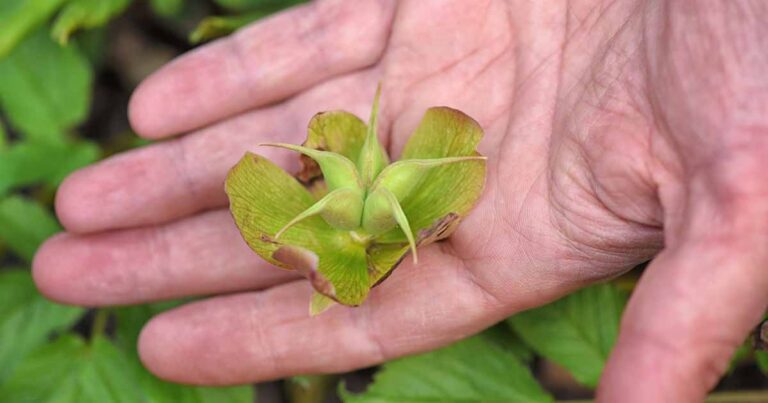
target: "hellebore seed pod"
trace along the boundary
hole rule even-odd
[[[301,153],[303,168],[295,178],[257,154],[247,153],[230,172],[226,181],[226,190],[234,219],[248,245],[267,261],[284,268],[299,271],[308,278],[316,291],[310,302],[310,313],[318,314],[336,303],[354,306],[363,302],[371,288],[384,280],[410,250],[416,264],[417,248],[450,236],[462,217],[468,213],[482,192],[486,171],[485,158],[475,151],[483,133],[478,124],[460,111],[444,107],[430,108],[404,148],[401,159],[391,164],[377,137],[377,119],[380,90],[377,91],[368,125],[348,112],[327,112],[316,115],[310,123],[308,138],[302,146],[270,142],[262,146],[281,147]]]

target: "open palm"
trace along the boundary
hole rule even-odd
[[[239,383],[303,373],[342,371],[441,346],[476,332],[520,310],[542,304],[592,282],[615,276],[661,252],[643,278],[626,314],[618,346],[600,388],[606,401],[698,400],[717,381],[731,354],[766,306],[768,224],[767,181],[755,179],[765,171],[768,152],[765,49],[757,48],[768,26],[735,5],[681,10],[662,2],[588,0],[553,4],[518,1],[328,1],[293,9],[183,56],[146,80],[131,101],[131,121],[138,133],[152,139],[186,135],[111,158],[74,174],[63,184],[57,199],[58,214],[68,232],[50,239],[36,256],[34,274],[41,291],[57,301],[88,305],[127,304],[193,295],[234,294],[212,297],[159,315],[146,326],[140,341],[141,358],[157,375],[178,381],[211,384]],[[310,117],[319,110],[344,109],[366,117],[378,81],[384,83],[380,134],[395,158],[427,107],[446,104],[476,118],[487,132],[479,151],[489,157],[486,189],[478,205],[449,240],[424,249],[419,266],[407,261],[358,308],[339,307],[313,319],[306,314],[311,287],[293,274],[270,267],[246,247],[228,213],[223,184],[228,169],[248,150],[261,153],[289,170],[298,168],[293,153],[255,146],[266,141],[301,143]],[[739,27],[723,24],[739,17]]]

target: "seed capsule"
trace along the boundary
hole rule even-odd
[[[372,191],[382,187],[387,189],[395,195],[398,201],[402,201],[406,197],[415,189],[416,189],[423,178],[431,169],[449,164],[486,159],[486,157],[478,156],[467,156],[465,157],[451,157],[435,159],[415,159],[399,161],[392,164],[383,170],[372,186]]]
[[[321,215],[326,222],[333,227],[344,230],[355,230],[360,227],[363,208],[363,197],[362,192],[351,189],[337,189],[329,193],[317,202],[291,220],[275,235],[275,239],[279,238],[287,229],[305,219],[318,214]]]
[[[362,224],[363,230],[373,235],[378,235],[390,230],[398,224],[408,240],[412,253],[414,263],[418,262],[415,240],[408,220],[399,202],[394,194],[384,187],[380,187],[367,196],[363,213]]]
[[[374,99],[373,106],[369,121],[365,140],[358,161],[357,167],[360,173],[363,182],[366,186],[370,186],[379,174],[389,163],[388,155],[379,142],[377,133],[379,101],[381,90],[381,86],[379,86]]]
[[[331,152],[317,150],[297,145],[281,143],[262,143],[261,146],[266,146],[283,148],[299,152],[308,156],[316,161],[320,167],[329,190],[333,190],[345,188],[363,190],[363,186],[354,163],[344,156]]]

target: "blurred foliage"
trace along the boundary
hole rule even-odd
[[[617,338],[619,323],[626,300],[626,296],[612,285],[604,284],[582,290],[541,308],[521,313],[510,318],[507,322],[534,351],[568,369],[579,382],[590,387],[596,387],[604,364]]]
[[[38,0],[34,1],[22,0],[5,0],[0,3],[0,22],[2,22],[2,28],[0,31],[0,58],[6,56],[17,44],[21,40],[31,31],[37,27],[44,24],[56,10],[60,7],[64,0]]]
[[[0,402],[254,402],[253,387],[208,388],[177,385],[157,379],[142,367],[135,347],[140,330],[151,317],[183,301],[94,310],[56,304],[42,297],[35,288],[29,268],[38,245],[60,229],[51,207],[54,190],[69,173],[115,152],[147,143],[111,122],[103,104],[93,103],[96,97],[112,90],[97,85],[97,79],[128,82],[125,92],[147,73],[147,65],[166,62],[165,55],[191,47],[186,38],[194,44],[230,34],[248,23],[302,1],[285,0],[1,0],[0,5]],[[510,401],[543,402],[552,400],[542,368],[552,362],[565,369],[572,382],[594,387],[616,338],[622,310],[635,279],[590,287],[543,307],[518,314],[488,331],[438,351],[385,363],[365,392],[353,393],[340,384],[339,396],[348,402],[457,401]],[[323,402],[338,382],[338,376],[298,376],[285,383],[286,394],[295,402]],[[734,361],[733,368],[749,365],[768,373],[768,354],[745,343]],[[151,27],[133,26],[118,36],[109,35],[107,23],[127,12],[142,16]],[[160,47],[148,50],[131,35],[144,28],[176,44],[174,51]],[[127,103],[127,94],[113,94],[121,103]],[[131,64],[138,59],[146,64],[141,66]]]
[[[61,44],[67,44],[71,34],[77,30],[98,27],[104,25],[107,21],[120,12],[129,4],[130,0],[71,0],[63,7],[52,26],[51,31],[52,36]]]
[[[127,9],[132,0],[2,0],[0,8],[0,402],[251,402],[255,400],[253,387],[207,388],[176,385],[158,379],[141,366],[136,349],[139,331],[150,317],[177,304],[173,302],[94,311],[56,304],[42,297],[35,287],[29,268],[35,252],[43,241],[61,229],[52,213],[51,194],[69,173],[115,151],[115,140],[97,133],[91,133],[98,141],[86,140],[83,134],[90,114],[99,113],[99,105],[93,105],[96,76],[102,73],[106,47],[114,46],[102,27]],[[218,17],[243,22],[198,37],[198,41],[230,33],[245,23],[265,15],[266,6],[271,13],[296,2],[245,2],[231,9],[244,14]],[[161,21],[177,24],[174,19],[193,3],[180,0],[153,0],[135,7],[152,9]],[[117,138],[118,149],[143,144],[131,135],[122,134]],[[223,5],[211,5],[211,10],[230,11]],[[83,323],[90,324],[91,330],[83,330]]]
[[[46,239],[60,230],[59,226],[54,218],[46,208],[36,201],[17,195],[11,195],[0,199],[0,239],[3,239],[9,248],[25,261],[30,262],[38,246]]]
[[[513,352],[504,348],[483,334],[459,342],[449,347],[419,356],[405,358],[386,363],[380,372],[376,374],[374,383],[362,394],[356,395],[340,390],[345,402],[358,403],[418,401],[427,402],[549,402],[554,399],[542,389],[529,370]]]
[[[28,270],[18,269],[11,269],[0,272],[0,340],[4,341],[0,346],[0,383],[5,379],[13,367],[21,361],[25,356],[48,342],[49,335],[66,329],[83,314],[84,309],[59,305],[50,302],[41,296],[37,291]]]
[[[182,9],[184,4],[184,0],[151,0],[150,4],[156,14],[161,15],[161,16],[168,17],[176,15],[180,13]]]
[[[76,47],[61,47],[50,38],[46,29],[37,29],[19,44],[13,51],[0,61],[0,103],[11,127],[15,129],[25,140],[49,144],[66,142],[68,131],[86,118],[90,100],[92,72],[87,60]]]

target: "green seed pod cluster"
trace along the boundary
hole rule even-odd
[[[301,146],[279,143],[261,144],[296,151],[302,154],[303,169],[295,179],[262,157],[249,153],[231,170],[226,183],[232,214],[245,240],[253,250],[268,261],[281,267],[299,271],[308,277],[317,292],[311,301],[310,310],[314,315],[337,303],[354,306],[362,303],[370,289],[384,279],[410,250],[415,264],[417,260],[417,247],[449,236],[462,216],[467,214],[481,193],[485,176],[485,159],[475,149],[483,134],[478,124],[459,111],[443,107],[430,109],[404,149],[401,160],[391,163],[377,136],[377,116],[380,90],[377,92],[368,126],[347,112],[327,112],[316,115],[310,123],[308,140]]]

